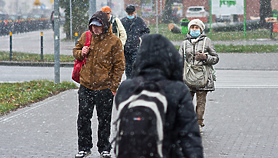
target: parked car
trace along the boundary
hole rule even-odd
[[[186,18],[189,20],[195,19],[199,19],[204,22],[208,22],[209,17],[209,13],[206,11],[204,6],[192,6],[188,7],[188,8],[186,12]]]
[[[222,14],[220,15],[216,15],[216,17],[215,21],[218,22],[231,22],[232,20],[232,15],[228,14]]]

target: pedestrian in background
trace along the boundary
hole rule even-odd
[[[140,43],[140,37],[146,34],[150,33],[150,31],[143,19],[139,17],[136,15],[135,6],[131,5],[127,5],[126,9],[127,15],[127,16],[121,19],[121,21],[126,31],[127,35],[127,39],[126,43],[124,47],[125,60],[126,62],[125,69],[126,77],[129,78],[131,77],[132,69],[132,65],[135,59]]]
[[[81,60],[86,56],[87,56],[86,64],[84,64],[80,72],[80,87],[78,92],[79,102],[79,110],[77,123],[78,137],[78,152],[75,157],[80,158],[85,157],[91,153],[90,149],[93,147],[92,138],[91,119],[93,115],[94,107],[96,106],[98,125],[98,140],[97,144],[98,150],[102,158],[108,158],[112,156],[110,155],[111,145],[109,140],[110,134],[111,120],[113,93],[114,95],[121,80],[121,77],[124,71],[125,64],[122,43],[119,38],[114,35],[109,27],[111,26],[108,20],[107,14],[101,11],[98,11],[93,15],[89,21],[89,29],[91,32],[91,44],[89,47],[85,46],[86,33],[83,33],[77,43],[73,51],[73,55],[76,59]]]
[[[206,100],[207,92],[215,90],[214,83],[215,78],[214,74],[214,70],[211,66],[217,64],[219,60],[219,58],[212,43],[210,38],[206,37],[205,33],[204,32],[205,26],[203,22],[198,19],[194,19],[190,21],[188,25],[189,31],[186,35],[186,38],[182,43],[179,50],[180,55],[182,55],[184,59],[184,65],[187,61],[190,65],[198,65],[200,66],[205,65],[209,67],[209,71],[207,84],[203,87],[198,87],[200,86],[193,87],[187,84],[188,88],[189,87],[192,98],[193,100],[195,93],[197,102],[196,109],[198,123],[201,131],[202,127],[205,127],[203,115],[204,116]]]
[[[142,43],[133,66],[132,78],[122,82],[115,97],[115,103],[117,110],[119,105],[127,100],[133,94],[135,89],[139,85],[138,81],[147,82],[163,82],[160,86],[164,93],[167,101],[167,111],[165,115],[165,123],[163,129],[164,136],[163,141],[163,158],[179,158],[183,157],[194,158],[203,158],[203,152],[202,143],[198,126],[196,115],[189,90],[183,82],[182,76],[183,70],[182,63],[182,59],[175,47],[167,38],[159,34],[152,34],[150,35],[146,35],[142,37]],[[144,157],[145,153],[136,153],[142,155],[134,155],[128,157]],[[132,155],[132,151],[126,151],[126,155]]]
[[[105,6],[101,8],[101,11],[105,12],[107,14],[110,24],[111,22],[112,27],[111,27],[114,34],[119,38],[120,38],[121,42],[122,42],[122,46],[124,46],[126,42],[127,37],[125,29],[122,24],[119,18],[118,18],[112,14],[112,11],[110,7],[109,6]]]

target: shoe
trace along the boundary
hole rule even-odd
[[[204,126],[199,125],[199,130],[201,134],[202,132],[202,127]]]
[[[79,151],[75,156],[75,158],[84,158],[91,154],[91,152],[89,151]]]
[[[110,152],[106,151],[102,151],[100,155],[100,158],[112,158]]]

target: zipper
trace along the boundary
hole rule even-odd
[[[195,50],[196,52],[195,47],[196,47],[194,43],[193,46],[193,64],[194,66],[195,56]]]

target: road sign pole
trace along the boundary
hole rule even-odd
[[[43,61],[43,32],[41,32],[41,61]]]
[[[89,15],[89,19],[90,19],[92,15],[96,12],[96,0],[89,0],[89,12],[88,10]]]
[[[12,61],[12,32],[10,32],[10,61]]]
[[[59,13],[59,0],[54,0],[54,73],[55,77],[54,82],[57,83],[55,84],[60,83],[60,30]]]

